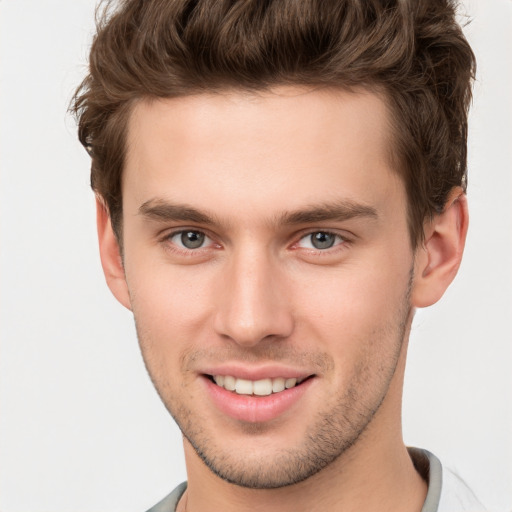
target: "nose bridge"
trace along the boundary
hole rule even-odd
[[[277,258],[269,250],[255,244],[247,244],[233,252],[226,267],[220,300],[218,301],[216,315],[216,329],[219,334],[227,336],[240,345],[253,346],[262,340],[271,337],[282,338],[288,336],[293,329],[293,321],[282,280]]]

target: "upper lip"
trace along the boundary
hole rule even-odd
[[[304,379],[314,374],[305,370],[274,364],[270,365],[252,366],[236,364],[225,364],[203,368],[200,373],[213,376],[232,376],[238,378],[254,381],[265,379],[272,379],[281,377],[286,379],[291,378]]]

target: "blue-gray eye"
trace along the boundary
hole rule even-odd
[[[178,245],[182,245],[185,249],[196,249],[202,247],[204,243],[207,238],[205,234],[199,231],[188,230],[177,233],[172,236],[171,240]]]
[[[323,250],[328,249],[343,242],[343,238],[339,235],[333,233],[321,231],[317,231],[309,234],[305,236],[301,239],[299,243],[300,247],[308,249],[312,249]]]
[[[336,237],[332,233],[318,232],[311,235],[311,242],[314,247],[318,249],[326,249],[331,247],[334,245]]]

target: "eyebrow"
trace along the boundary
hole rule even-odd
[[[162,199],[150,199],[142,204],[139,208],[139,214],[154,220],[161,221],[176,221],[193,222],[201,224],[210,225],[216,224],[214,218],[208,214],[200,211],[193,207],[182,204],[172,203]]]
[[[278,223],[286,225],[305,224],[310,224],[329,221],[345,221],[354,218],[367,218],[377,220],[378,216],[377,210],[371,206],[355,202],[351,200],[342,200],[337,202],[308,207],[294,212],[285,212],[278,218]]]
[[[378,219],[378,213],[374,207],[349,200],[342,200],[332,203],[323,203],[319,205],[313,205],[296,211],[284,212],[272,219],[271,224],[280,225],[288,225],[311,224],[330,221],[344,221],[355,218],[361,218]],[[139,214],[153,220],[165,222],[165,221],[192,222],[210,226],[222,224],[215,216],[207,212],[201,211],[189,205],[171,202],[158,198],[153,198],[143,203],[139,208]]]

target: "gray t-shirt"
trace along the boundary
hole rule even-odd
[[[484,508],[460,477],[448,470],[444,470],[438,458],[428,451],[416,448],[407,448],[416,469],[428,484],[428,492],[421,512],[486,512]],[[178,503],[188,485],[184,482],[179,485],[166,497],[146,512],[175,512]]]

